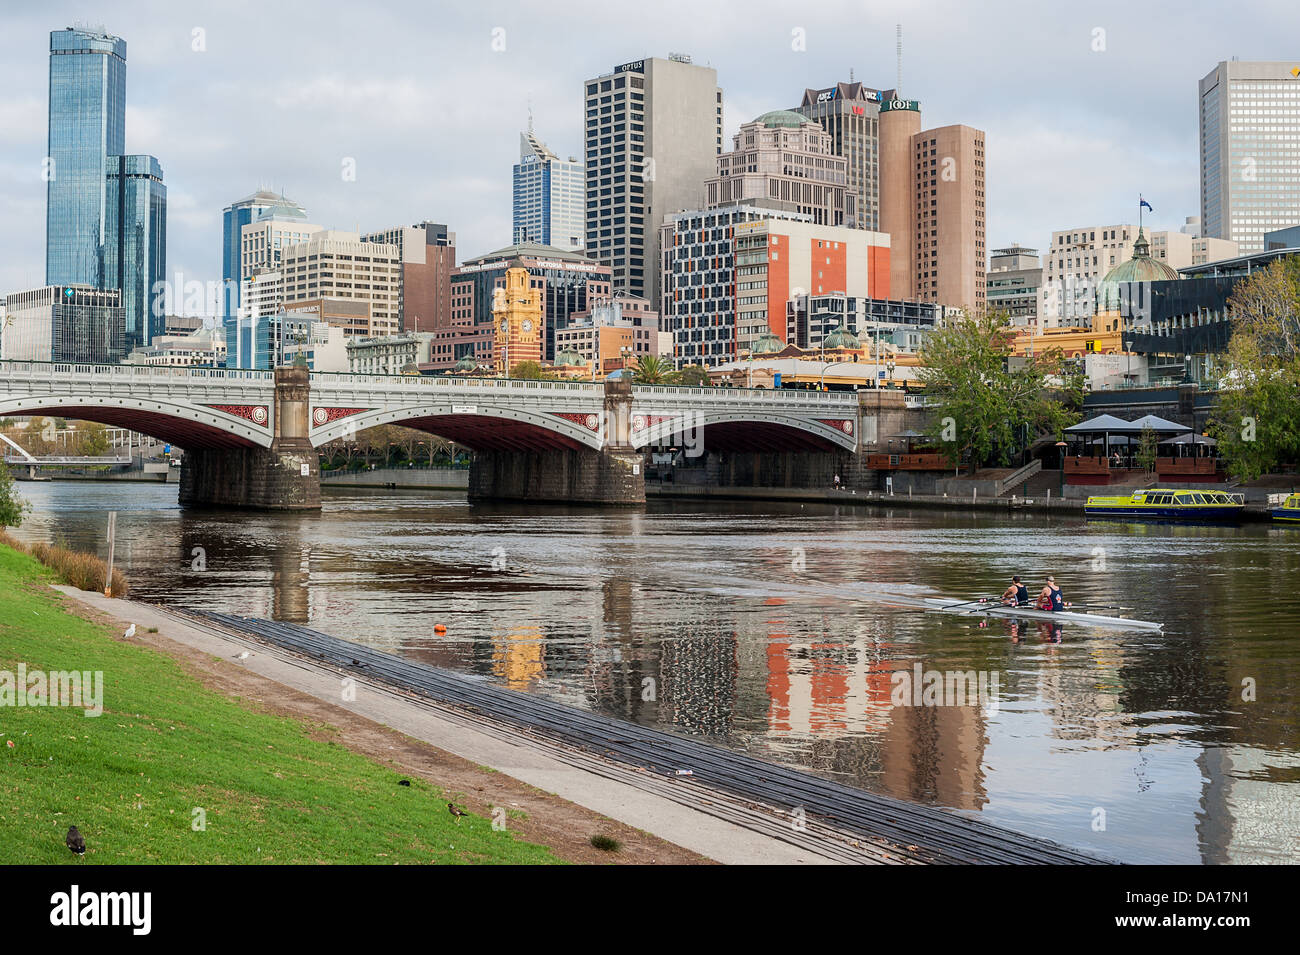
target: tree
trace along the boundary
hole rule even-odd
[[[513,379],[540,380],[546,377],[545,373],[540,363],[536,361],[528,360],[515,365],[508,376]]]
[[[634,383],[649,385],[672,384],[680,380],[681,374],[673,369],[667,361],[659,356],[651,354],[645,354],[638,359],[633,377]]]
[[[697,387],[709,387],[710,381],[707,370],[701,366],[695,365],[689,365],[679,371],[679,383],[686,386]]]
[[[928,431],[955,465],[968,453],[972,472],[991,460],[1004,465],[1039,432],[1060,436],[1066,426],[1079,419],[1069,405],[1080,403],[1083,377],[1063,360],[1059,349],[1019,360],[1012,356],[1015,334],[1003,312],[986,312],[976,317],[964,316],[931,332],[923,347],[920,377],[935,402],[936,416]],[[1055,396],[1049,389],[1049,378],[1059,379]]]
[[[1147,471],[1154,471],[1158,454],[1158,433],[1149,425],[1145,425],[1141,433],[1139,448],[1137,455],[1137,463]]]
[[[9,468],[0,458],[0,531],[7,527],[15,527],[21,524],[25,514],[30,508],[29,504],[18,496],[15,489],[15,483]]]
[[[1206,429],[1219,443],[1219,452],[1233,478],[1250,481],[1273,469],[1279,462],[1300,458],[1300,319],[1300,261],[1278,260],[1239,283],[1228,303],[1234,332],[1216,370],[1221,381],[1217,404]]]
[[[95,423],[89,423],[81,434],[80,453],[85,456],[94,457],[105,456],[108,452],[110,447],[106,428],[103,424]]]

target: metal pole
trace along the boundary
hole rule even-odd
[[[106,576],[104,586],[104,594],[108,597],[112,597],[112,589],[111,584],[113,571],[115,544],[116,511],[109,511],[108,518],[107,538],[108,544],[108,555]]]

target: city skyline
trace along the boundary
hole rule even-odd
[[[1092,221],[1127,221],[1141,190],[1157,209],[1152,225],[1173,229],[1199,210],[1196,95],[1198,79],[1222,59],[1282,59],[1284,52],[1245,39],[1251,29],[1224,18],[1221,29],[1109,4],[1066,16],[1012,4],[975,14],[953,4],[931,4],[872,18],[849,4],[829,4],[817,23],[772,4],[747,7],[744,19],[707,9],[633,28],[630,14],[616,10],[604,24],[595,5],[575,4],[572,16],[544,17],[525,11],[427,14],[411,6],[406,27],[393,10],[370,14],[348,41],[275,10],[259,17],[259,36],[281,25],[315,53],[299,58],[284,44],[250,76],[265,44],[243,42],[239,8],[173,14],[162,5],[100,7],[95,20],[131,46],[126,152],[164,156],[169,175],[169,278],[221,283],[221,210],[262,186],[291,194],[325,227],[365,231],[424,218],[448,223],[460,236],[458,253],[468,258],[505,245],[511,237],[511,170],[531,103],[538,135],[561,156],[581,151],[583,81],[629,59],[681,52],[716,70],[724,94],[723,141],[764,111],[797,107],[803,91],[853,79],[879,89],[895,86],[894,21],[902,20],[905,45],[902,90],[922,103],[927,127],[961,122],[987,131],[988,150],[988,240],[990,247],[1019,243],[1041,250],[1052,230]],[[8,227],[0,241],[0,284],[7,291],[41,284],[46,187],[40,176],[45,143],[47,36],[83,18],[77,4],[58,5],[9,16],[13,28],[0,42],[6,61],[4,179],[0,199]],[[1007,21],[998,12],[1035,23],[1039,42],[1006,56]],[[562,22],[578,20],[604,41],[570,48]],[[404,53],[437,54],[448,68],[431,71]],[[848,31],[817,26],[844,17],[864,27]],[[391,49],[377,57],[376,31],[387,31]],[[1154,17],[1170,43],[1149,44]],[[341,51],[338,63],[319,55],[320,46]],[[1300,21],[1279,5],[1280,24]],[[356,179],[344,179],[349,159]]]

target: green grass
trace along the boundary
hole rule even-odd
[[[44,585],[54,576],[33,559],[0,544],[0,670],[70,670],[103,672],[103,715],[91,719],[76,707],[0,707],[0,864],[183,863],[559,863],[548,849],[491,829],[490,819],[469,815],[456,823],[445,806],[458,797],[412,777],[410,788],[396,784],[403,776],[326,738],[322,727],[254,711],[204,688],[162,653],[113,640],[106,629],[62,610],[61,596]],[[64,845],[66,830],[75,823],[86,838],[89,852],[77,860]],[[192,830],[193,809],[206,812],[206,832]]]

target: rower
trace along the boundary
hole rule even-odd
[[[1031,601],[1026,587],[1021,581],[1020,576],[1013,576],[1011,584],[1001,596],[1001,604],[1009,606],[1028,606]]]
[[[1063,611],[1066,605],[1063,599],[1062,591],[1056,583],[1053,576],[1049,575],[1046,578],[1046,584],[1040,593],[1037,605],[1038,609],[1046,611],[1059,612]]]

